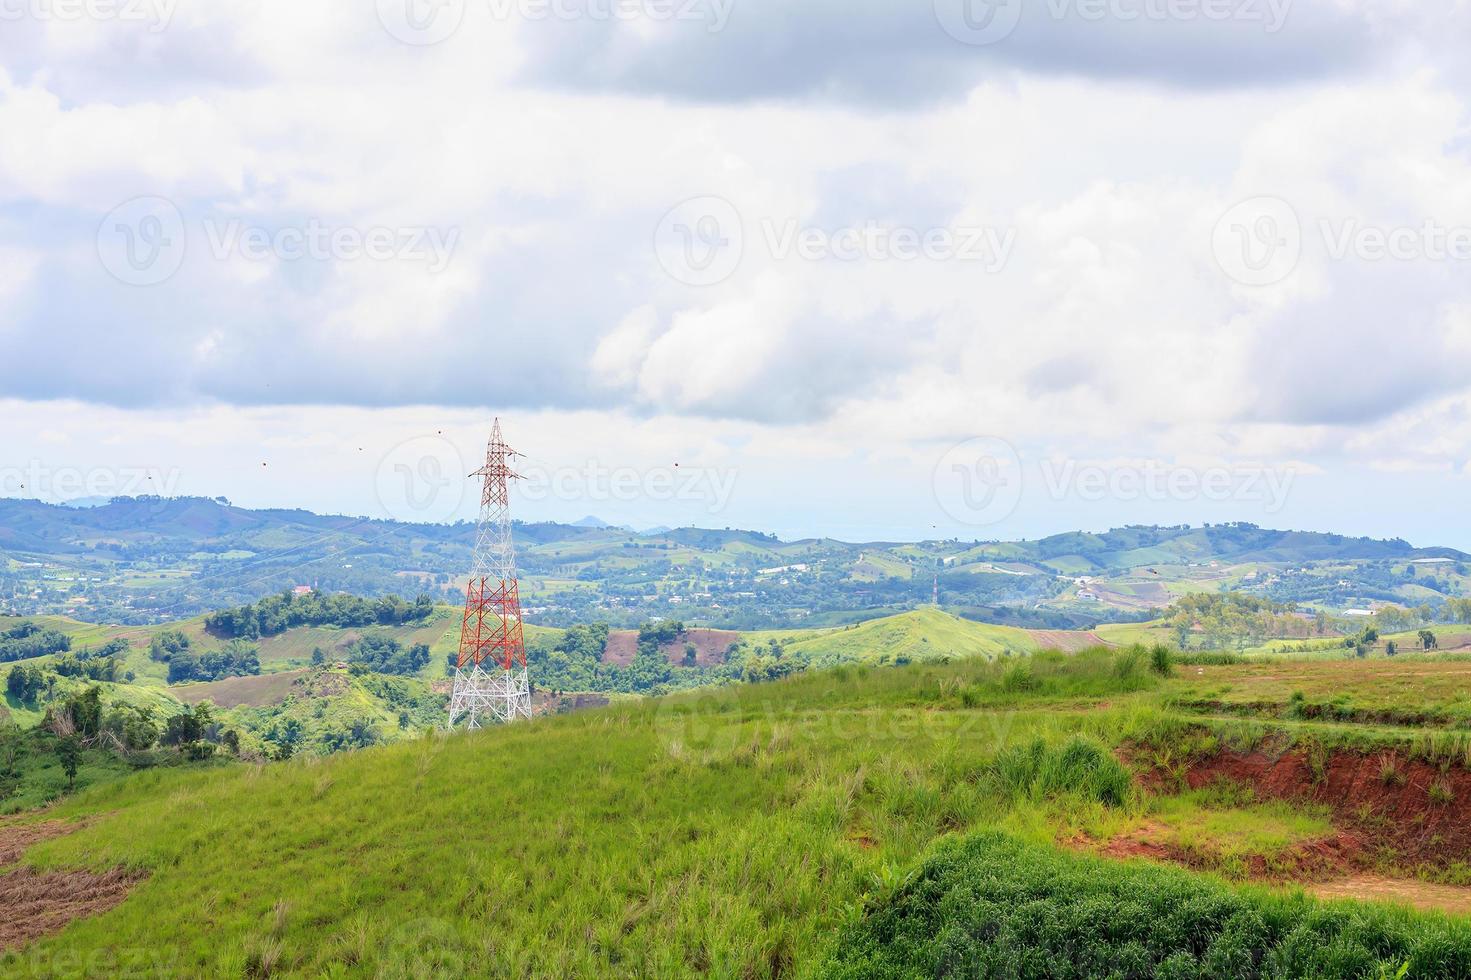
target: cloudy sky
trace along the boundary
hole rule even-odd
[[[1471,547],[1465,516],[1471,473],[1471,3],[1395,0],[525,0],[0,0],[0,495],[58,497],[149,491],[227,496],[239,503],[437,520],[471,513],[465,480],[496,414],[526,458],[521,517],[760,528],[790,536],[999,538],[1114,525],[1240,520]]]

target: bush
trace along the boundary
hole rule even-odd
[[[1028,978],[1139,977],[1201,978],[1312,977],[1392,978],[1408,963],[1407,976],[1442,978],[1471,976],[1471,927],[1450,920],[1369,906],[1319,904],[1308,897],[1234,891],[1220,883],[1174,868],[1112,862],[1066,853],[988,832],[942,850],[901,888],[844,931],[820,975],[834,978],[946,976]]]
[[[159,662],[169,662],[174,655],[190,650],[191,643],[187,635],[177,630],[163,630],[152,638],[150,645],[150,658]]]

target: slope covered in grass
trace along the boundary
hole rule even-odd
[[[786,640],[786,651],[817,667],[846,662],[924,662],[952,658],[986,658],[1031,652],[1039,648],[1038,642],[1023,629],[981,623],[957,617],[937,609],[925,608],[837,629],[772,633]]]
[[[391,974],[438,969],[484,975],[675,975],[697,970],[766,977],[811,963],[864,899],[904,873],[938,837],[996,821],[1014,804],[1014,785],[992,771],[997,750],[1017,739],[1059,745],[1080,734],[1102,745],[1112,727],[1107,714],[986,709],[987,703],[1016,705],[1020,688],[1063,698],[1153,687],[1149,672],[1102,652],[1093,659],[1042,662],[1018,685],[1015,664],[968,663],[882,670],[857,667],[535,721],[512,728],[437,737],[327,758],[196,773],[151,772],[84,794],[53,815],[93,817],[84,830],[35,848],[28,859],[48,867],[131,867],[149,876],[119,908],[44,942],[37,955],[146,947],[168,951],[178,972],[238,975],[271,962],[279,974]]]
[[[861,929],[864,911],[884,907],[941,841],[1001,826],[1049,842],[1081,814],[1131,814],[1141,801],[1114,753],[1155,729],[1162,684],[1143,651],[1094,651],[880,669],[850,665],[762,685],[730,687],[322,758],[195,772],[150,771],[89,792],[52,811],[52,818],[88,818],[77,833],[33,847],[26,860],[42,868],[129,868],[147,876],[122,905],[0,963],[0,971],[60,954],[105,961],[129,949],[152,949],[181,975],[395,976],[405,975],[670,976],[699,972],[756,977],[811,973],[837,952],[843,929]],[[1104,908],[1094,903],[1096,928],[1110,929]]]

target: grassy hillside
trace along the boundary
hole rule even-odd
[[[122,704],[148,708],[156,724],[205,702],[212,706],[217,738],[232,731],[243,756],[277,757],[296,753],[319,754],[421,737],[426,729],[443,724],[447,696],[445,660],[458,646],[459,611],[440,605],[428,618],[403,625],[350,628],[300,626],[251,642],[259,651],[261,674],[169,685],[166,665],[149,657],[149,642],[164,629],[176,629],[189,637],[195,651],[213,650],[225,642],[205,631],[203,616],[171,627],[101,627],[59,617],[45,617],[44,625],[72,637],[75,650],[121,638],[130,643],[123,662],[128,679],[101,683],[54,674],[55,655],[25,662],[47,671],[45,688],[30,701],[5,696],[0,715],[29,728],[38,725],[48,709],[94,683],[101,689],[104,712]],[[634,663],[638,634],[614,632],[603,650],[589,652],[599,670],[555,673],[552,662],[536,659],[539,650],[560,640],[564,631],[528,626],[528,643],[533,649],[532,682],[543,692],[565,691],[570,697],[538,697],[538,710],[558,710],[601,701],[578,694],[645,694],[742,680],[746,656],[764,665],[752,677],[844,663],[882,664],[996,656],[1026,652],[1047,645],[1073,650],[1091,641],[1091,634],[1056,632],[1040,638],[1024,631],[975,623],[934,610],[919,610],[844,628],[747,634],[740,646],[741,634],[693,630],[666,644],[663,652],[671,667],[667,678]],[[334,667],[350,657],[350,645],[365,635],[390,636],[405,647],[424,642],[432,651],[428,662],[412,677],[369,674]],[[51,779],[24,793],[0,794],[0,803],[11,809],[56,798],[61,790]],[[695,665],[683,667],[687,645],[696,647]],[[781,656],[773,659],[771,641],[781,644]],[[316,650],[323,652],[325,663],[313,665]],[[99,781],[84,773],[83,786]]]
[[[245,974],[269,961],[277,971],[319,976],[337,963],[363,974],[443,970],[484,974],[674,974],[696,969],[766,976],[807,962],[865,897],[921,855],[939,835],[1002,816],[1006,806],[988,783],[972,781],[996,747],[975,712],[953,710],[940,684],[979,685],[1002,696],[999,668],[975,666],[815,675],[783,683],[549,719],[474,735],[456,735],[301,763],[192,774],[148,773],[69,803],[57,815],[96,815],[85,830],[34,848],[31,859],[47,866],[136,867],[151,873],[122,906],[102,918],[80,921],[41,950],[151,947],[168,951],[181,972]],[[1032,712],[1019,717],[1009,737],[1095,728],[1089,716]],[[855,737],[873,711],[883,711],[877,730]],[[822,710],[824,720],[808,728],[801,712]],[[1093,684],[1118,690],[1111,668]]]
[[[1194,865],[1239,878],[1316,851],[1327,822],[1352,821],[1354,809],[1272,801],[1149,775],[1186,759],[1221,758],[1242,734],[1169,713],[1172,682],[1159,677],[1141,651],[1093,651],[876,669],[850,665],[763,685],[739,686],[316,759],[200,772],[148,772],[88,792],[51,811],[51,819],[88,821],[73,833],[30,848],[27,866],[53,870],[127,868],[146,875],[120,907],[74,924],[22,954],[27,963],[148,948],[181,974],[330,976],[473,975],[678,975],[695,972],[758,977],[816,973],[858,934],[872,954],[885,956],[894,931],[869,919],[913,894],[927,861],[973,833],[998,831],[1031,844],[1026,866],[1045,870],[1055,847],[1110,850],[1186,832]],[[1299,897],[1270,910],[1271,932],[1241,937],[1248,946],[1294,933],[1298,949],[1349,941],[1395,963],[1430,950],[1457,957],[1469,947],[1466,929],[1401,913],[1348,916]],[[942,880],[959,898],[938,902],[936,924],[920,941],[946,943],[946,923],[1005,891],[1005,879],[980,865]],[[1157,923],[1080,896],[1055,908],[1068,927],[1147,942]],[[1247,908],[1226,885],[1180,872],[1163,884],[1204,897],[1191,914]],[[1437,852],[1440,864],[1409,868],[1388,854],[1382,873],[1457,875],[1452,853]],[[1008,941],[1044,955],[1057,951],[1018,920]],[[1324,726],[1311,736],[1320,753],[1341,727]],[[1445,758],[1458,793],[1471,774]],[[1415,777],[1395,792],[1424,794]],[[1378,975],[1353,970],[1286,975]],[[1118,757],[1138,758],[1131,774]],[[1393,926],[1394,941],[1372,938]]]
[[[935,572],[945,607],[991,609],[1016,616],[991,620],[1044,628],[1090,627],[1122,613],[1141,614],[1187,592],[1237,588],[1337,611],[1377,601],[1436,605],[1471,591],[1471,557],[1447,548],[1414,548],[1408,543],[1259,528],[1241,523],[1206,527],[1124,527],[1101,533],[1069,532],[1031,541],[842,542],[831,539],[784,540],[754,531],[685,528],[641,533],[625,528],[520,523],[515,530],[524,600],[543,624],[563,626],[602,621],[627,629],[658,615],[723,629],[769,629],[802,626],[806,617],[860,619],[870,609],[915,609],[930,603]],[[49,506],[33,501],[0,500],[0,607],[27,613],[65,613],[89,621],[159,622],[240,604],[305,583],[370,596],[424,594],[451,603],[460,595],[474,534],[471,525],[422,525],[279,510],[253,511],[220,500],[142,498],[85,509]],[[1095,578],[1094,598],[1079,597],[1074,578]]]
[[[879,663],[926,662],[948,658],[993,657],[1031,652],[1042,646],[1026,630],[980,623],[956,617],[937,609],[926,608],[836,629],[812,631],[775,631],[752,634],[755,639],[776,638],[783,642],[788,653],[816,666],[827,666],[845,662]]]

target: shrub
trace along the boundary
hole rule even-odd
[[[1174,868],[1110,862],[1023,843],[994,831],[943,849],[903,885],[843,931],[820,975],[832,978],[945,976],[1029,978],[1084,977],[1350,977],[1374,980],[1382,976],[1459,977],[1471,975],[1471,927],[1444,919],[1358,905],[1323,906],[1308,897],[1234,891],[1223,884]]]

